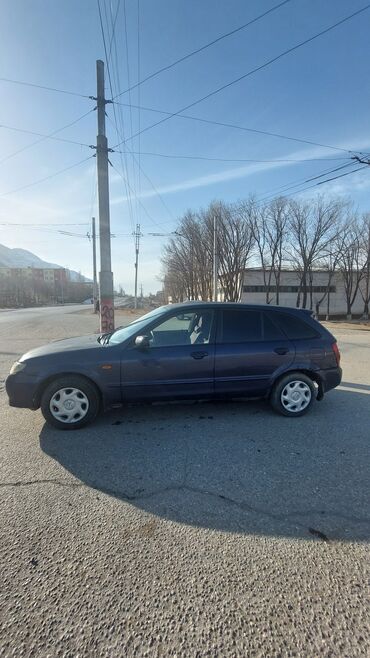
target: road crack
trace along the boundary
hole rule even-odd
[[[31,486],[39,484],[53,484],[59,486],[70,487],[74,488],[87,486],[83,483],[79,482],[72,482],[60,480],[48,479],[34,479],[36,480],[22,481],[6,482],[0,483],[0,488],[11,487],[24,487]]]
[[[37,485],[51,485],[69,488],[88,488],[129,502],[144,501],[171,492],[179,492],[184,491],[210,497],[236,508],[243,512],[251,513],[259,516],[263,516],[279,522],[291,521],[311,534],[322,540],[329,542],[331,538],[318,529],[307,526],[303,521],[302,517],[317,515],[325,516],[325,519],[332,518],[346,522],[350,522],[358,524],[370,524],[370,519],[352,516],[333,511],[326,511],[314,509],[304,510],[297,510],[286,513],[278,513],[262,507],[256,507],[244,501],[239,501],[229,496],[208,490],[186,485],[184,481],[178,484],[171,485],[149,492],[141,491],[135,494],[115,489],[106,488],[94,483],[73,482],[66,480],[44,479],[33,479],[35,480],[7,482],[0,483],[0,488],[11,487],[25,487]]]

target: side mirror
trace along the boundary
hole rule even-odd
[[[139,348],[140,349],[146,349],[150,347],[150,341],[149,336],[145,335],[141,335],[136,337],[135,342],[135,347]]]

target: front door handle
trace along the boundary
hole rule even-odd
[[[197,352],[192,352],[191,354],[192,358],[197,359],[202,359],[207,356],[208,356],[208,353],[204,351],[201,351]]]
[[[280,355],[284,355],[288,353],[289,352],[289,348],[287,347],[278,347],[274,349],[274,352]]]

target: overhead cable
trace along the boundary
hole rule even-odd
[[[253,133],[265,135],[287,140],[339,151],[352,154],[354,151],[345,148],[317,142],[308,139],[289,136],[280,133],[276,133],[269,131],[252,128],[230,123],[207,119],[190,115],[165,111],[149,107],[141,106],[141,109],[153,112],[167,115],[169,119],[174,116],[204,123]],[[129,137],[125,140],[126,142],[133,138]],[[128,106],[128,104],[122,103],[119,105]],[[133,109],[138,106],[132,105]],[[122,142],[116,146],[120,146],[123,142]]]
[[[113,98],[113,84],[110,66],[110,55],[108,56],[102,13],[101,9],[100,0],[97,0],[97,4],[102,38],[105,56],[106,58],[109,86],[111,95]],[[128,198],[128,202],[129,214],[132,230],[134,230],[133,210],[131,196],[131,189],[128,185],[129,172],[126,155],[124,153],[124,162],[120,155],[122,170],[126,172],[126,177],[123,177],[126,188],[126,194]],[[116,76],[119,84],[119,77],[117,51],[117,46],[114,27],[112,20],[112,14],[110,10],[112,26],[112,32],[111,45],[114,44],[114,50],[116,65]],[[118,118],[120,120],[122,131],[122,137],[124,137],[124,130],[122,113],[121,110],[117,119],[117,115],[115,106],[113,106],[114,120],[114,125],[118,138],[120,138],[120,133],[118,127]],[[127,37],[126,14],[126,4],[124,0],[124,15],[126,39],[126,44],[127,66],[128,68],[128,54]],[[107,25],[108,23],[106,5],[104,0],[104,7]],[[132,131],[132,118],[131,120],[131,133]],[[116,17],[119,16],[117,12]]]
[[[16,80],[3,77],[0,77],[0,81],[3,82],[31,87],[49,91],[65,94],[79,97],[88,99],[92,98],[90,96],[68,90],[56,88],[29,82]]]
[[[19,192],[39,184],[47,181],[84,163],[93,158],[95,156],[90,156],[86,158],[63,169],[53,173],[47,176],[20,187],[1,194],[0,193],[0,197],[2,197]]]
[[[184,56],[150,74],[135,84],[127,88],[115,96],[113,100],[134,89],[141,86],[143,84],[164,72],[171,69],[181,63],[205,50],[219,42],[243,30],[291,1],[292,0],[285,0],[274,6],[248,22],[224,34],[196,49]]]
[[[155,123],[144,128],[138,133],[131,135],[129,139],[133,139],[139,135],[160,125],[181,113],[199,104],[252,75],[266,68],[276,61],[329,32],[362,13],[370,8],[370,3],[360,9],[317,33],[293,46],[267,61],[235,79],[221,86],[202,97],[183,107],[168,116],[163,118]],[[114,148],[118,147],[121,144],[117,144]]]
[[[337,178],[342,178],[342,177],[350,175],[367,167],[360,167],[356,169],[337,176],[318,183],[317,182],[307,187],[283,195],[284,196],[290,196],[299,194],[303,192],[305,192],[320,185],[324,184],[336,179]]]
[[[4,162],[12,158],[22,152],[26,150],[31,148],[47,139],[66,142],[88,147],[95,148],[90,145],[70,140],[55,137],[55,135],[72,126],[76,124],[95,110],[93,108],[73,121],[55,130],[48,134],[44,134],[33,131],[17,128],[2,124],[0,124],[0,128],[3,128],[19,132],[40,136],[41,138],[11,153],[6,156],[0,160],[0,165]]]
[[[317,158],[297,159],[287,158],[265,159],[228,158],[223,158],[206,156],[194,155],[166,154],[164,153],[141,151],[141,155],[150,156],[167,159],[178,159],[191,160],[210,161],[219,162],[242,163],[302,163],[313,162],[342,161],[346,158],[344,156],[335,158]],[[131,154],[138,154],[138,152],[131,150]],[[116,153],[121,153],[121,151],[113,151]]]
[[[115,38],[115,33],[117,20],[119,13],[121,0],[118,0],[116,11],[114,19],[112,23],[112,33],[110,39],[108,56],[107,63],[109,62],[111,55],[113,42]]]
[[[327,169],[315,176],[308,178],[299,180],[293,183],[289,183],[274,190],[270,193],[264,193],[263,197],[256,202],[260,205],[272,198],[276,198],[278,196],[287,196],[307,190],[335,179],[341,177],[354,173],[363,167],[346,172],[345,173],[323,181],[315,182],[308,187],[301,190],[286,193],[287,191],[314,181],[316,181],[320,178],[325,177],[335,172],[345,168],[351,165],[351,163],[350,163],[334,169]]]
[[[328,182],[335,180],[356,172],[368,168],[365,166],[354,169],[350,172],[345,173],[328,179],[327,180],[318,182],[317,185],[321,185]]]
[[[139,204],[151,222],[158,226],[161,226],[158,223],[151,215],[147,210],[143,203],[142,203],[140,198],[136,198]],[[119,170],[114,164],[110,162],[110,163],[112,167],[117,173],[128,187],[132,190],[132,189],[129,183],[125,180],[123,175]]]

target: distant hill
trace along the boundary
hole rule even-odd
[[[51,268],[54,269],[61,269],[63,266],[47,262],[43,260],[31,252],[20,248],[9,248],[4,245],[0,244],[0,267],[17,268],[31,267],[45,269]],[[71,280],[76,281],[81,280],[81,276],[83,281],[91,281],[74,270],[69,270]]]

